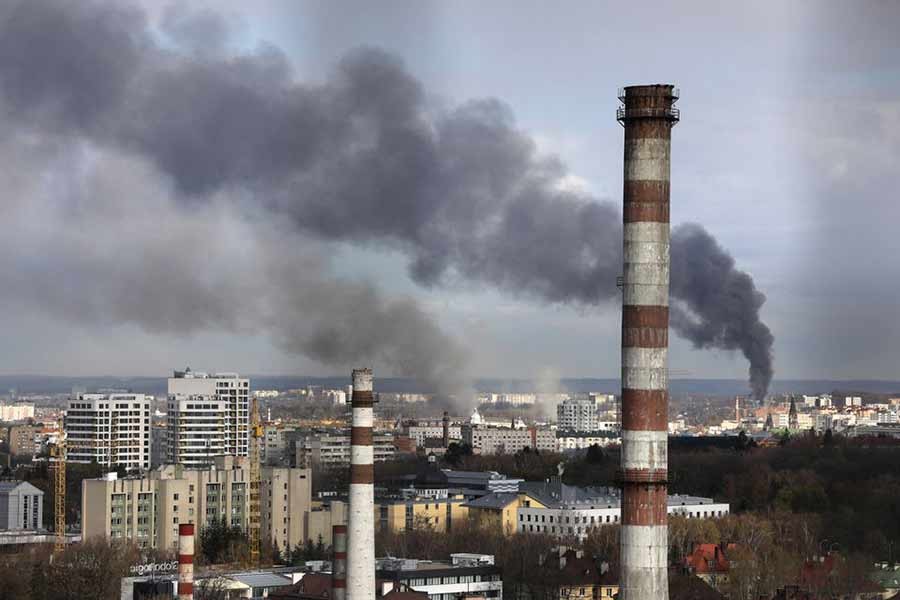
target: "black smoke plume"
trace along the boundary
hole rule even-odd
[[[118,153],[149,164],[144,169],[161,177],[170,210],[193,211],[221,207],[263,222],[290,223],[298,240],[324,240],[385,247],[407,255],[410,276],[421,285],[439,286],[451,275],[543,301],[591,306],[613,299],[621,266],[621,214],[616,206],[564,186],[569,173],[558,159],[539,154],[532,138],[517,128],[510,108],[495,99],[475,100],[441,112],[427,102],[425,91],[396,58],[372,48],[350,52],[324,84],[298,82],[284,53],[270,45],[245,53],[228,52],[226,27],[211,14],[168,13],[161,23],[169,43],[160,45],[141,11],[122,2],[7,2],[0,10],[0,109],[11,134],[65,146],[68,153],[87,146],[104,158]],[[231,302],[210,297],[208,316],[201,313],[206,296],[193,297],[197,283],[192,271],[159,282],[178,296],[185,292],[201,323],[264,322],[281,344],[333,365],[356,360],[358,333],[380,337],[383,353],[406,365],[405,374],[441,371],[440,363],[458,364],[456,347],[408,300],[397,309],[374,290],[348,295],[310,292],[332,280],[318,268],[311,282],[301,275],[265,279],[268,300]],[[759,336],[758,295],[719,310],[675,277],[699,278],[700,274],[673,269],[673,291],[694,313],[688,327],[678,314],[676,330],[700,346],[742,350],[751,362],[751,372],[770,373],[771,336]],[[110,312],[154,330],[174,319],[177,307],[167,302],[154,308],[152,322],[129,306],[136,294],[119,293]],[[297,308],[281,315],[286,323],[310,312],[321,326],[281,327],[272,324],[273,304],[284,311],[286,300],[296,296]],[[63,194],[54,209],[92,214],[93,197],[76,201]],[[702,257],[683,258],[677,232],[672,246],[673,264],[703,265]],[[170,256],[155,246],[143,248],[133,266],[141,272],[141,257]],[[86,252],[85,264],[71,266],[89,273],[102,272]],[[353,325],[328,324],[335,313],[346,314]],[[367,315],[364,303],[374,299],[380,315]],[[748,275],[749,287],[732,286],[732,292],[756,292]],[[366,329],[371,316],[379,316],[380,330]],[[712,250],[701,244],[689,244],[689,253]],[[4,274],[16,272],[22,264],[4,264]],[[110,193],[128,193],[129,181]]]
[[[754,398],[760,400],[764,399],[773,375],[772,360],[772,348],[774,338],[769,329],[760,319],[759,312],[766,298],[758,291],[751,276],[735,268],[733,259],[706,230],[696,224],[686,224],[673,229],[671,241],[671,296],[675,300],[670,307],[670,326],[680,335],[689,340],[698,348],[718,348],[741,351],[750,362],[749,379]]]

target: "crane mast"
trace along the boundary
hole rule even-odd
[[[66,521],[65,517],[66,495],[66,445],[64,425],[64,418],[60,416],[58,437],[56,445],[50,448],[50,457],[55,460],[51,466],[52,470],[54,489],[54,509],[55,531],[56,537],[54,547],[54,554],[60,554],[65,548],[65,537]]]
[[[249,515],[248,534],[250,545],[250,557],[251,565],[259,566],[260,547],[260,440],[263,436],[263,429],[260,423],[258,400],[255,396],[252,400],[249,457],[250,468],[249,473]]]

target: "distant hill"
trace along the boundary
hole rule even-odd
[[[67,394],[75,387],[94,391],[102,389],[127,389],[139,393],[164,394],[166,390],[166,377],[66,377],[39,375],[0,375],[0,396],[6,396],[12,388],[23,394]],[[873,380],[775,380],[771,388],[772,393],[799,393],[814,394],[831,392],[873,394],[900,394],[900,382]],[[673,379],[669,389],[674,396],[687,394],[717,396],[746,395],[750,391],[745,380],[714,379]],[[250,375],[252,388],[284,390],[316,385],[334,388],[345,387],[351,383],[349,377],[331,377]],[[576,392],[618,393],[620,384],[618,379],[573,378],[559,380],[560,390]],[[480,379],[475,381],[475,388],[479,391],[529,392],[537,390],[537,381],[526,379]],[[432,391],[415,379],[389,378],[376,378],[377,391],[423,393]]]

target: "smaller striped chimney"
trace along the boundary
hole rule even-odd
[[[332,563],[332,600],[345,600],[346,596],[346,570],[347,548],[347,525],[334,525],[332,537],[333,554]]]
[[[347,577],[347,600],[373,600],[376,594],[374,532],[374,478],[373,431],[374,409],[373,374],[370,368],[352,370],[353,389],[352,397],[351,458],[349,495]]]
[[[446,411],[444,411],[442,425],[443,423],[443,446],[445,449],[449,447],[450,436],[449,432],[450,422],[449,413]]]
[[[178,569],[177,596],[178,600],[193,600],[193,572],[194,550],[194,524],[179,524]]]

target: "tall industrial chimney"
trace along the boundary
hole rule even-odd
[[[372,431],[374,402],[372,369],[353,369],[352,376],[352,401],[351,456],[348,528],[349,532],[347,563],[347,600],[372,600],[375,596],[374,497],[373,436]]]
[[[443,429],[442,433],[443,437],[443,446],[446,450],[449,446],[450,434],[449,435],[450,419],[448,411],[444,411],[442,421]]]
[[[178,552],[178,569],[177,596],[178,600],[193,600],[193,571],[194,549],[194,524],[179,524],[178,531],[179,535]]]
[[[346,596],[347,542],[347,525],[334,525],[332,535],[332,545],[333,549],[332,566],[332,593],[331,600],[345,600]]]
[[[622,449],[619,477],[622,487],[622,504],[620,600],[666,600],[668,596],[667,565],[667,455],[669,276],[669,231],[670,151],[671,129],[679,121],[679,111],[673,107],[679,92],[671,85],[626,86],[618,95],[623,105],[617,111],[617,119],[624,127],[624,251],[622,333]]]

